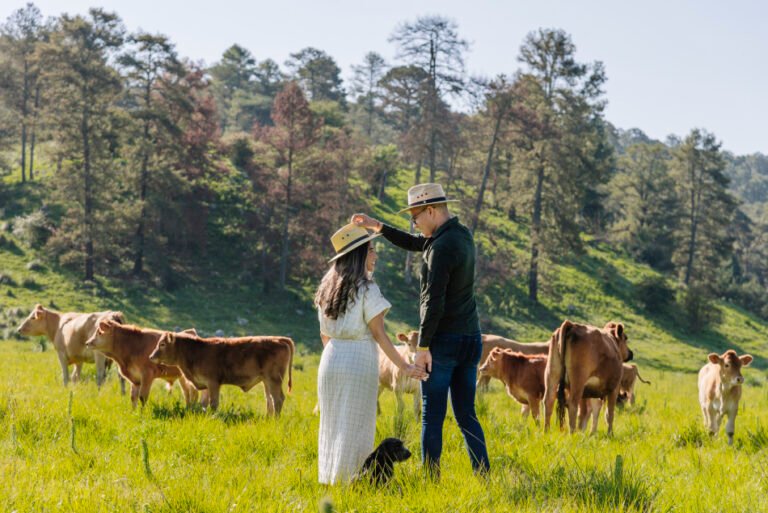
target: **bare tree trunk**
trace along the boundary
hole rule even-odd
[[[81,133],[83,148],[84,184],[84,214],[85,236],[85,280],[93,280],[94,276],[94,252],[93,229],[93,222],[92,218],[93,212],[92,184],[91,167],[90,136],[89,117],[87,110],[83,112],[83,118],[81,124]]]
[[[529,271],[529,299],[534,302],[538,302],[538,278],[539,250],[541,227],[542,201],[542,197],[544,177],[544,165],[540,164],[537,174],[537,180],[534,203],[534,209],[532,219],[531,242],[531,259]]]
[[[503,112],[500,111],[497,116],[491,143],[488,150],[486,162],[480,188],[478,192],[473,221],[471,230],[473,234],[476,231],[482,206],[483,198],[491,168],[492,163],[499,132],[500,130]]]
[[[36,138],[36,131],[38,118],[40,90],[40,84],[38,83],[35,90],[34,110],[33,114],[31,132],[30,150],[29,171],[29,179],[34,181],[34,161]]]
[[[143,130],[143,152],[140,173],[140,193],[141,209],[140,216],[136,233],[136,252],[134,260],[133,273],[136,277],[143,272],[143,260],[145,249],[145,226],[147,211],[146,205],[148,185],[148,165],[150,154],[149,144],[150,136],[150,124],[149,120],[145,120]],[[145,109],[149,112],[151,108],[151,90],[152,84],[151,80],[147,80],[144,95]]]
[[[407,285],[412,282],[412,269],[413,253],[409,251],[406,252],[405,267],[405,274],[404,279]],[[418,162],[416,171],[415,176],[415,184],[418,184],[420,181],[422,162],[421,157]],[[409,232],[414,234],[414,226],[413,222],[410,222]]]
[[[287,278],[287,268],[289,252],[289,221],[291,204],[292,180],[292,163],[293,149],[291,148],[288,155],[288,173],[286,189],[286,197],[285,214],[282,229],[282,247],[280,267],[280,286],[283,291],[285,289]]]
[[[691,163],[690,167],[691,187],[690,203],[691,213],[691,219],[690,236],[687,261],[684,281],[685,285],[689,285],[692,274],[696,250],[696,241],[698,225],[698,208],[700,201],[697,201],[697,191],[700,191],[701,184],[697,184],[695,177],[695,164]]]
[[[21,127],[22,131],[21,138],[21,157],[20,161],[21,167],[21,174],[22,182],[26,182],[26,157],[27,135],[28,110],[29,84],[28,69],[29,65],[25,58],[24,65],[24,73],[22,97],[22,112]]]

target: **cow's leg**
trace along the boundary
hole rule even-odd
[[[97,376],[96,378],[97,384],[97,388],[100,389],[105,379],[106,371],[106,360],[105,356],[101,353],[94,351],[94,360],[97,372]]]
[[[732,407],[727,411],[728,419],[725,430],[728,437],[728,444],[733,446],[733,442],[735,431],[735,419],[737,414],[738,408],[738,404],[736,407]]]
[[[544,428],[545,432],[549,430],[551,418],[553,412],[560,379],[560,371],[555,367],[549,368],[552,363],[552,359],[550,358],[547,363],[545,374],[546,383],[545,384],[545,390],[544,405],[545,409]]]
[[[131,400],[133,408],[135,409],[137,405],[139,394],[139,386],[134,384],[135,383],[131,383]]]
[[[421,397],[418,391],[414,391],[413,394],[413,406],[414,414],[417,420],[420,419],[421,415]]]
[[[65,353],[61,352],[57,352],[57,356],[58,356],[61,367],[63,378],[63,383],[65,387],[68,385],[70,379],[68,371],[68,359]]]
[[[124,377],[118,373],[118,377],[120,386],[121,395],[125,396],[126,392],[126,381]]]
[[[281,412],[285,397],[282,388],[282,379],[274,380],[265,380],[265,390],[268,385],[270,390],[269,394],[271,398],[272,410],[272,415],[279,416]]]
[[[522,404],[521,409],[521,415],[524,421],[528,419],[527,418],[531,410],[530,406],[527,404]]]
[[[489,385],[491,377],[484,374],[479,374],[478,381],[477,379],[476,387],[478,391],[487,392],[489,389]]]
[[[538,428],[540,423],[539,419],[540,415],[540,409],[541,397],[529,401],[529,408],[535,423]]]
[[[592,419],[592,423],[591,434],[596,434],[598,426],[599,416],[603,403],[602,399],[591,399]]]
[[[210,408],[214,411],[218,408],[219,400],[220,384],[211,380],[208,384],[208,395]]]
[[[380,404],[379,399],[380,401],[380,396],[383,390],[383,388],[380,384],[377,391],[377,415],[381,413]]]
[[[580,401],[578,415],[578,429],[581,431],[586,431],[587,424],[591,411],[591,407],[592,405],[587,398],[582,397],[582,400]]]
[[[396,399],[396,411],[398,415],[402,413],[404,409],[404,403],[402,397],[403,393],[402,388],[396,385],[394,388],[394,391]]]
[[[607,431],[608,435],[612,435],[613,431],[613,422],[616,404],[618,396],[619,388],[617,387],[614,391],[607,396],[606,401],[606,410],[605,417],[607,425]]]
[[[179,383],[183,393],[185,400],[186,406],[189,408],[197,401],[198,397],[198,392],[191,382],[187,381],[183,376],[179,378]]]
[[[628,401],[631,406],[634,406],[635,402],[635,392],[634,388],[635,388],[634,382],[631,388],[627,391],[628,397]]]
[[[150,375],[146,375],[142,377],[142,381],[139,390],[139,398],[141,402],[143,408],[148,399],[153,381],[154,381],[154,376]]]
[[[78,383],[80,380],[81,372],[83,363],[81,362],[77,362],[74,366],[73,373],[72,371],[71,379],[73,383]]]

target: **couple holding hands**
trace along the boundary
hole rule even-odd
[[[450,213],[443,188],[438,184],[421,184],[408,189],[408,206],[398,213],[407,212],[421,235],[416,236],[387,225],[364,214],[354,214],[350,222],[330,238],[336,254],[316,293],[315,299],[324,347],[318,372],[318,399],[320,411],[319,446],[319,482],[327,484],[349,482],[374,446],[378,381],[378,345],[390,360],[409,376],[421,381],[422,409],[421,453],[423,464],[429,475],[439,477],[443,427],[449,391],[454,415],[464,437],[473,469],[476,473],[485,474],[490,468],[483,431],[475,412],[476,372],[482,350],[480,329],[474,293],[475,248],[471,232]],[[372,278],[377,257],[372,240],[382,235],[391,243],[405,250],[421,252],[419,341],[414,363],[410,364],[396,351],[384,328],[384,317],[391,306]]]

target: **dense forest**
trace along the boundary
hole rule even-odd
[[[0,28],[0,207],[9,210],[25,195],[38,195],[41,207],[15,216],[10,227],[16,236],[88,282],[103,276],[127,280],[142,280],[173,291],[185,277],[205,272],[201,263],[215,260],[274,294],[294,284],[316,282],[327,262],[329,236],[357,210],[388,202],[386,183],[399,170],[408,170],[414,182],[439,181],[460,202],[457,213],[479,237],[481,284],[508,275],[512,260],[533,304],[539,300],[548,262],[584,252],[586,243],[608,243],[665,274],[668,279],[650,280],[639,289],[649,308],[663,309],[671,301],[679,302],[694,326],[718,320],[712,300],[725,297],[768,320],[768,155],[737,156],[723,150],[716,135],[700,127],[658,142],[637,129],[621,130],[605,119],[607,73],[601,62],[579,62],[574,40],[564,30],[539,28],[523,36],[517,55],[506,64],[508,74],[491,77],[467,76],[464,63],[470,47],[454,21],[438,16],[423,17],[394,26],[388,42],[397,50],[395,63],[374,52],[365,53],[346,79],[332,56],[318,48],[297,49],[284,64],[234,43],[209,68],[177,54],[173,42],[163,35],[128,31],[117,14],[94,8],[85,15],[46,18],[32,3],[10,14]],[[525,261],[492,245],[495,227],[486,220],[492,209],[528,233]],[[403,271],[408,278],[413,264],[403,256]]]

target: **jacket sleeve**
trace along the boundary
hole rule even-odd
[[[410,251],[423,251],[426,243],[428,239],[422,236],[417,236],[398,229],[386,224],[382,223],[382,227],[381,232],[383,236],[393,244],[403,249]]]
[[[421,300],[421,318],[419,334],[419,347],[428,349],[445,309],[446,291],[452,269],[454,265],[454,252],[448,247],[433,247],[431,257],[427,264],[427,285]]]

